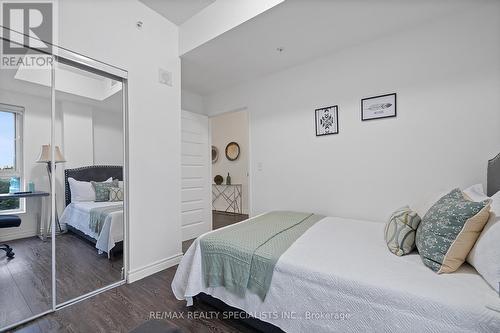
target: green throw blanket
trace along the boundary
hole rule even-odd
[[[288,212],[271,212],[242,223],[203,236],[200,240],[202,259],[202,265],[205,282],[207,287],[217,287],[224,286],[227,290],[243,297],[247,289],[255,293],[264,300],[270,285],[275,265],[282,254],[309,228],[324,217],[308,213]]]
[[[101,207],[92,208],[90,211],[90,218],[89,225],[90,229],[98,234],[100,234],[106,219],[111,213],[117,212],[123,210],[123,204],[118,204],[116,205]]]

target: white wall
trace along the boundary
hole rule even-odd
[[[63,144],[62,148],[65,159],[64,168],[75,168],[94,164],[93,137],[93,110],[91,106],[63,101],[57,106],[57,112],[61,114],[63,121]]]
[[[248,118],[247,111],[238,111],[236,112],[230,112],[209,118],[212,145],[218,148],[219,152],[219,157],[216,163],[212,165],[212,180],[216,175],[220,175],[224,177],[224,183],[226,182],[227,174],[230,174],[232,184],[242,184],[242,213],[248,214],[248,169],[249,147]],[[225,155],[225,149],[228,143],[235,141],[240,145],[240,155],[236,161],[229,161]],[[227,201],[220,199],[214,203],[216,210],[225,211],[227,207]]]
[[[206,114],[203,102],[203,97],[200,95],[184,89],[182,89],[181,94],[181,106],[182,110],[184,110],[200,114]]]
[[[181,254],[180,209],[180,66],[178,47],[178,27],[136,0],[116,1],[97,1],[66,0],[59,3],[59,42],[64,47],[129,71],[129,89],[128,100],[129,114],[130,238],[130,281],[138,279],[161,269],[177,263]],[[158,71],[160,67],[173,73],[173,88],[158,83]],[[135,28],[138,20],[143,21],[142,30]]]
[[[254,214],[268,210],[289,209],[373,220],[385,220],[392,211],[402,205],[420,203],[431,193],[443,189],[486,181],[486,161],[500,151],[500,3],[496,2],[475,11],[459,13],[373,41],[261,79],[205,97],[208,115],[248,106],[251,137],[252,201]],[[360,122],[360,98],[391,92],[398,93],[398,118]],[[314,108],[339,104],[340,134],[323,137],[314,137]]]
[[[120,112],[94,108],[93,117],[93,122],[94,164],[99,165],[123,165],[123,114]]]

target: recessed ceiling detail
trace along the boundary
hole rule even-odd
[[[143,3],[166,18],[170,21],[177,25],[180,25],[199,12],[217,0],[139,0]]]
[[[122,90],[122,83],[102,76],[79,70],[78,71],[69,66],[58,63],[55,69],[56,75],[55,86],[56,90],[62,92],[99,101],[103,101]],[[51,86],[51,70],[46,70],[34,69],[20,65],[14,77],[15,79],[29,82],[49,87]]]

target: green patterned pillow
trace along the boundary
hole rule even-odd
[[[109,190],[109,200],[110,202],[114,202],[123,201],[124,196],[123,191],[124,190],[120,187],[110,187]]]
[[[415,236],[417,228],[421,221],[421,217],[407,206],[405,206],[395,211],[391,216],[385,227],[385,240],[390,251],[398,256],[402,256],[411,252],[415,247]]]
[[[465,197],[460,189],[455,189],[437,201],[429,210],[426,214],[417,230],[416,237],[416,245],[422,259],[423,263],[437,273],[449,273],[453,272],[459,268],[465,260],[468,254],[472,248],[489,218],[490,201],[474,202]]]
[[[109,201],[110,193],[110,188],[114,187],[115,188],[119,187],[119,182],[118,180],[114,180],[111,182],[97,182],[93,181],[91,182],[93,186],[95,191],[96,197],[95,201],[100,202]]]

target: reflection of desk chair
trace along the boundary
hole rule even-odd
[[[21,219],[17,216],[13,215],[0,215],[0,228],[4,228],[19,227],[21,223]],[[15,253],[14,253],[12,248],[8,245],[6,244],[2,244],[4,245],[0,245],[0,249],[5,251],[8,258],[10,259],[14,258]]]

